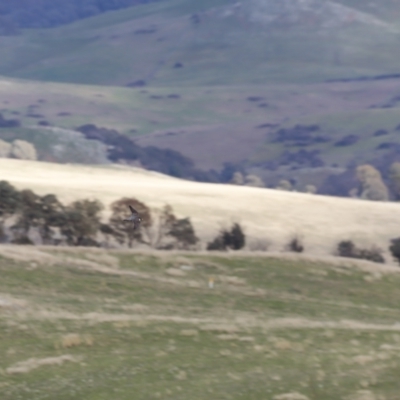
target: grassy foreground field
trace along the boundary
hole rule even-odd
[[[313,254],[331,254],[340,240],[354,240],[357,245],[364,246],[378,245],[387,250],[390,239],[400,236],[400,204],[349,199],[231,185],[199,183],[177,179],[141,169],[119,166],[100,166],[66,165],[7,159],[0,159],[0,179],[7,180],[19,189],[29,188],[42,195],[50,193],[56,194],[62,201],[67,203],[77,199],[88,198],[98,199],[107,207],[104,215],[107,216],[109,203],[123,197],[135,197],[154,209],[160,209],[166,204],[170,204],[179,217],[190,217],[197,233],[204,243],[214,237],[221,227],[228,227],[234,222],[240,223],[244,229],[247,236],[249,246],[260,244],[269,244],[269,250],[281,251],[291,238],[295,235],[301,236],[304,241],[306,252]]]
[[[2,400],[74,399],[87,400],[113,399],[128,400],[172,399],[176,400],[231,399],[261,400],[397,400],[399,391],[400,353],[399,268],[379,266],[364,262],[294,258],[278,256],[222,255],[163,253],[145,253],[83,249],[16,247],[2,245],[0,249],[0,396]],[[214,288],[209,287],[209,278],[214,279]]]

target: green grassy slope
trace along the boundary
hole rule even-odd
[[[24,78],[82,83],[123,85],[141,78],[154,85],[203,85],[276,82],[310,82],[336,78],[399,72],[400,58],[396,50],[400,36],[396,25],[386,20],[389,8],[394,16],[394,10],[385,5],[378,8],[365,7],[353,1],[344,2],[354,7],[341,7],[323,2],[321,7],[316,1],[312,12],[295,1],[290,7],[282,6],[274,0],[264,3],[259,0],[252,0],[237,7],[233,0],[199,2],[190,0],[165,0],[161,2],[108,13],[53,30],[32,30],[24,32],[21,36],[0,38],[0,73]],[[173,68],[177,62],[182,63],[184,68]],[[197,15],[198,23],[191,17],[193,13]],[[380,8],[387,11],[380,14]]]
[[[267,85],[259,86],[254,85],[203,87],[124,88],[28,81],[3,78],[0,82],[0,111],[6,119],[19,119],[24,127],[15,129],[6,128],[0,129],[0,138],[8,141],[18,138],[34,142],[45,160],[52,160],[48,155],[48,148],[57,134],[37,124],[44,120],[54,126],[69,129],[85,124],[91,123],[119,131],[135,138],[140,145],[151,145],[178,150],[195,161],[196,165],[205,169],[213,168],[220,169],[224,162],[240,162],[247,159],[253,162],[275,161],[286,151],[294,152],[302,149],[289,144],[274,143],[275,132],[282,128],[289,129],[298,124],[320,126],[319,134],[330,137],[329,142],[306,146],[307,151],[319,150],[321,159],[329,166],[336,163],[340,168],[355,160],[361,162],[367,161],[385,154],[389,149],[376,151],[376,147],[385,142],[399,143],[396,129],[400,122],[399,104],[395,101],[390,108],[381,108],[400,92],[400,84],[398,80],[344,83]],[[361,139],[350,147],[336,147],[335,143],[346,135],[358,135]],[[373,133],[380,129],[388,130],[388,135],[375,137]],[[266,123],[279,125],[274,129],[261,127]],[[256,101],[248,100],[257,97],[262,100]],[[80,161],[75,158],[70,161]]]
[[[0,138],[11,140],[18,137],[34,141],[40,148],[50,133],[37,125],[41,119],[55,126],[70,129],[88,123],[115,129],[136,138],[140,145],[152,145],[177,150],[194,160],[196,167],[221,169],[225,163],[269,163],[280,160],[283,154],[300,150],[294,146],[273,142],[275,132],[282,127],[289,129],[298,124],[318,124],[331,141],[304,147],[309,151],[319,151],[321,159],[329,169],[334,164],[340,169],[350,165],[386,157],[390,149],[376,150],[381,145],[398,144],[396,128],[400,121],[398,95],[400,88],[399,79],[356,82],[320,82],[325,80],[396,73],[400,72],[400,58],[398,48],[400,28],[395,19],[400,7],[392,1],[366,3],[358,0],[343,0],[336,2],[289,2],[250,0],[237,7],[232,0],[209,1],[166,0],[109,13],[50,30],[29,30],[16,37],[0,37],[0,73],[8,76],[0,84],[0,110],[6,118],[19,118],[23,124],[23,130],[0,129]],[[356,135],[363,139],[351,146],[338,148],[334,143],[347,135]],[[271,185],[282,177],[299,178],[297,172],[268,178],[265,171],[254,170]],[[325,171],[318,181],[305,173],[304,184],[320,184],[330,172]],[[131,88],[119,87],[140,80],[145,80],[148,86]],[[388,135],[380,137],[372,136],[379,129],[388,129]],[[280,125],[276,130],[257,128],[266,124]],[[9,76],[35,79],[40,81],[11,80]],[[42,159],[53,160],[52,155],[44,154]],[[250,101],[255,97],[261,97],[262,101]],[[173,68],[181,62],[182,68]]]
[[[148,254],[79,250],[12,248],[0,247],[0,302],[1,306],[0,319],[0,393],[3,400],[47,398],[94,400],[114,398],[121,400],[159,399],[192,400],[205,398],[246,400],[273,399],[331,400],[344,399],[397,399],[400,388],[398,380],[400,369],[399,295],[397,290],[400,277],[397,270],[378,270],[373,266],[347,268],[345,259],[341,264],[308,260],[296,261],[269,257]],[[212,276],[216,285],[211,290],[207,283]]]

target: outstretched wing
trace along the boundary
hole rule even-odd
[[[130,205],[128,205],[128,206],[130,210],[133,215],[139,215],[139,213]]]

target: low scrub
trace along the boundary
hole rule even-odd
[[[378,263],[385,263],[385,260],[382,254],[382,250],[377,247],[373,246],[368,249],[361,249],[356,246],[351,240],[346,240],[338,243],[337,248],[337,252],[340,257],[345,257],[352,258],[363,259]]]
[[[229,249],[234,250],[238,250],[242,249],[245,245],[246,240],[245,235],[241,227],[238,223],[235,223],[230,230],[225,229],[221,230],[219,234],[213,241],[208,243],[207,250],[218,250],[225,251]]]
[[[400,265],[400,237],[391,240],[391,244],[389,248],[390,251],[392,255]]]
[[[302,253],[304,250],[304,245],[303,240],[302,238],[298,236],[294,236],[294,237],[290,239],[290,240],[286,246],[286,250],[289,251],[298,253]]]

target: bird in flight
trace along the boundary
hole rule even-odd
[[[142,219],[137,211],[130,205],[128,205],[129,208],[131,212],[131,215],[126,219],[124,219],[124,221],[129,222],[133,222],[133,224],[134,230],[138,228],[139,227],[142,220]]]

